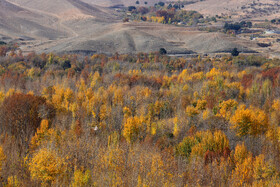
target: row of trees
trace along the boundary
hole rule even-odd
[[[230,30],[233,30],[237,32],[238,31],[243,28],[251,28],[252,26],[252,22],[248,21],[249,22],[242,21],[241,22],[231,23],[225,23],[224,28],[224,29],[226,32]]]
[[[203,15],[195,11],[190,11],[182,10],[180,9],[181,5],[176,4],[175,3],[173,7],[171,4],[167,7],[161,4],[160,6],[150,7],[138,7],[132,6],[128,7],[128,11],[132,13],[132,19],[146,21],[150,21],[162,23],[168,23],[168,24],[181,22],[188,23],[195,22],[195,23],[199,22],[199,20],[203,22]],[[159,20],[163,20],[161,22],[157,21]]]
[[[160,52],[140,53],[136,55],[116,54],[112,56],[97,54],[92,56],[43,54],[31,53],[25,56],[15,52],[12,56],[0,57],[0,168],[1,186],[54,186],[58,185],[67,186],[182,186],[190,185],[215,186],[275,186],[279,184],[280,146],[280,101],[279,82],[280,60],[254,56],[246,56],[215,58],[197,58],[189,59],[169,57]]]

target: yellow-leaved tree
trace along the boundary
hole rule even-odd
[[[0,146],[0,175],[1,177],[1,173],[3,162],[5,161],[6,157],[3,150],[2,146]]]
[[[83,171],[83,169],[79,169],[75,168],[74,175],[72,180],[71,187],[79,187],[90,186],[91,184],[91,174],[90,170]]]
[[[205,100],[197,100],[197,102],[196,109],[199,110],[205,110],[206,109],[207,101]]]
[[[112,146],[114,145],[108,147],[108,149],[101,149],[97,157],[98,161],[94,167],[94,174],[93,172],[94,177],[97,177],[97,180],[95,180],[97,186],[113,186],[115,187],[120,186],[124,186],[124,179],[123,177],[126,172],[126,166],[124,150],[122,149],[117,145]],[[100,177],[99,178],[100,173],[104,175]]]
[[[251,153],[249,153],[245,145],[244,146],[244,142],[241,144],[239,144],[235,147],[234,158],[235,163],[242,164],[247,157],[250,156]]]
[[[219,115],[223,117],[228,120],[229,120],[233,113],[236,108],[237,108],[238,104],[235,100],[230,99],[226,101],[222,101],[224,102],[220,103],[219,108],[220,108],[218,116]]]
[[[160,155],[156,154],[154,156],[153,154],[151,166],[150,170],[147,175],[147,181],[146,179],[147,186],[162,186],[160,185],[163,181],[164,175],[165,175],[164,170],[164,164],[162,160]]]
[[[136,117],[129,117],[125,120],[123,132],[123,135],[127,141],[127,142],[132,143],[137,140],[141,136],[141,132],[144,132],[145,130],[145,123],[144,117],[140,117],[134,116]]]
[[[276,169],[272,163],[270,162],[265,161],[265,156],[262,154],[255,158],[253,172],[254,170],[254,176],[253,174],[254,179],[259,181],[260,180],[264,180],[271,179],[274,175],[275,177]]]
[[[255,136],[266,132],[268,128],[268,117],[266,113],[262,110],[257,108],[250,107],[252,108],[246,108],[245,105],[241,105],[235,112],[233,116],[231,117],[230,122],[232,123],[232,127],[231,128],[235,129],[237,133],[237,135],[241,137],[247,135]]]
[[[178,117],[176,116],[173,120],[174,125],[173,134],[175,137],[178,137],[180,130],[178,124]]]
[[[209,131],[201,131],[192,136],[188,136],[184,138],[182,142],[179,143],[176,147],[176,154],[182,156],[189,158],[187,157],[204,157],[208,162],[214,161],[212,160],[223,156],[223,157],[227,157],[229,156],[227,152],[229,149],[229,141],[226,135],[221,131],[215,131],[214,133],[208,130]]]
[[[251,184],[251,183],[253,179],[253,158],[251,155],[246,158],[245,159],[242,163],[238,163],[237,162],[236,167],[232,174],[233,182],[233,186],[245,186]]]
[[[30,149],[33,151],[42,144],[43,141],[49,139],[49,137],[51,133],[52,129],[50,131],[49,128],[49,124],[48,120],[44,119],[43,121],[42,119],[40,126],[37,130],[37,131],[33,137],[32,138],[30,144]]]
[[[31,179],[40,181],[43,185],[50,185],[55,182],[56,182],[62,177],[66,170],[66,163],[65,163],[63,158],[61,158],[55,151],[48,149],[44,148],[35,153],[29,165],[30,174],[31,174]]]
[[[191,118],[192,118],[197,115],[199,114],[199,110],[196,108],[192,106],[187,106],[186,110],[186,114]]]

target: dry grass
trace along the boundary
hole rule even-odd
[[[26,52],[34,51],[39,52],[60,52],[79,51],[113,53],[117,52],[122,53],[129,53],[157,51],[162,47],[166,48],[168,52],[175,53],[187,53],[191,51],[199,53],[211,53],[229,51],[236,47],[244,51],[258,50],[258,48],[255,44],[235,37],[230,37],[220,33],[211,33],[196,31],[191,28],[186,28],[152,23],[132,22],[124,24],[120,15],[118,15],[111,9],[102,6],[109,6],[121,3],[128,5],[135,2],[131,0],[127,1],[97,0],[98,1],[86,0],[62,0],[58,1],[54,0],[38,0],[34,1],[26,0],[1,0],[0,12],[1,16],[0,21],[0,36],[7,36],[13,39],[23,38],[26,41],[17,40],[20,44],[23,51]],[[214,0],[208,0],[187,6],[187,8],[196,8],[203,11],[203,6],[214,3]],[[224,7],[227,1],[219,4]],[[156,2],[154,1],[148,1],[148,5]],[[215,9],[211,10],[212,4],[208,11],[218,11]],[[246,0],[241,0],[240,3]]]

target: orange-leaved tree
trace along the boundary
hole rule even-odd
[[[0,125],[0,129],[2,132],[15,137],[20,153],[24,150],[26,150],[30,141],[31,137],[34,135],[36,130],[40,125],[42,118],[53,118],[55,114],[52,106],[46,103],[46,101],[43,97],[27,94],[17,93],[12,95],[5,98],[0,108],[0,119],[1,117]]]

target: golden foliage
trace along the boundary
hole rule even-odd
[[[19,108],[17,102],[13,105],[17,110],[12,111],[10,106],[0,116],[0,127],[4,127],[12,118],[6,116],[13,114],[15,118],[38,112],[35,129],[22,128],[28,126],[34,117],[27,120],[14,120],[11,127],[18,123],[17,131],[25,135],[30,132],[30,136],[21,138],[27,149],[19,153],[19,146],[14,141],[18,133],[6,132],[0,128],[0,168],[1,174],[0,185],[13,186],[35,186],[39,185],[46,186],[278,186],[280,179],[279,174],[280,126],[279,71],[280,60],[274,59],[271,66],[252,67],[253,61],[248,65],[249,57],[216,57],[179,58],[161,55],[157,52],[140,53],[136,56],[117,54],[111,57],[98,54],[83,59],[80,55],[31,54],[26,57],[14,56],[2,59],[4,63],[0,67],[1,88],[0,97],[1,107],[7,98],[19,92],[26,93],[30,96],[42,95],[47,107],[41,105],[25,114],[25,107],[34,103],[24,103]],[[149,21],[164,22],[164,17],[150,17]],[[177,17],[176,10],[166,10],[168,14],[174,12]],[[231,153],[229,145],[237,145]],[[255,146],[246,148],[245,144],[251,143]],[[245,143],[237,144],[242,139]],[[229,128],[235,129],[235,134]],[[247,135],[256,137],[242,137]],[[270,62],[269,58],[264,60]]]
[[[254,162],[254,166],[253,171],[254,169],[254,173],[253,177],[257,180],[260,180],[271,179],[274,175],[276,171],[276,168],[270,163],[265,161],[265,156],[262,154],[260,154],[260,155],[256,157]]]
[[[211,110],[207,109],[203,111],[203,116],[202,114],[203,120],[204,120],[208,119],[212,114],[211,115]]]
[[[234,158],[235,163],[239,163],[239,164],[243,163],[245,159],[249,156],[250,156],[251,153],[249,153],[245,145],[244,146],[244,142],[241,144],[239,144],[235,147]]]
[[[205,110],[206,109],[207,101],[205,100],[198,100],[196,105],[196,109],[201,110]]]
[[[174,123],[173,135],[176,137],[178,137],[178,135],[180,131],[178,124],[178,117],[176,117],[173,119]]]
[[[93,74],[90,75],[91,83],[90,85],[92,89],[93,88],[98,85],[98,84],[101,80],[101,79],[100,75],[98,71],[97,71],[92,75]]]
[[[45,119],[43,121],[42,119],[40,126],[37,130],[37,131],[33,137],[31,139],[30,145],[30,149],[33,151],[40,146],[43,142],[44,141],[48,139],[53,132],[53,130],[51,129],[49,129],[49,121]]]
[[[118,146],[110,146],[106,151],[102,152],[102,150],[99,154],[100,159],[96,167],[100,168],[107,175],[101,180],[105,180],[106,184],[109,186],[123,186],[124,182],[122,176],[125,172],[125,166],[124,168],[125,163],[124,156],[124,151]]]
[[[207,151],[212,151],[216,153],[221,153],[227,148],[229,148],[229,141],[226,135],[221,131],[216,131],[213,133],[210,131],[199,131],[201,132],[197,132],[194,136],[191,136],[185,137],[183,141],[179,143],[176,149],[177,154],[180,155],[188,157],[190,156],[194,157],[198,156],[202,158]]]
[[[223,101],[224,102],[220,103],[219,108],[220,108],[218,116],[219,115],[220,115],[226,119],[229,120],[233,113],[236,108],[237,108],[238,104],[235,100],[229,99],[231,100]]]
[[[132,143],[136,140],[141,137],[141,132],[143,132],[145,128],[145,122],[144,117],[140,117],[134,116],[136,117],[129,117],[125,120],[123,132],[123,135],[127,141],[127,142]]]
[[[79,169],[75,168],[74,174],[71,185],[69,186],[74,187],[81,187],[90,186],[91,184],[90,185],[91,179],[91,175],[89,170],[84,171]]]
[[[271,125],[266,133],[266,138],[271,141],[271,142],[276,143],[277,146],[279,141],[280,143],[280,127],[272,126]]]
[[[17,176],[12,176],[8,177],[8,182],[7,187],[18,187],[22,186],[19,181]]]
[[[233,171],[232,176],[234,179],[234,183],[233,185],[237,186],[241,186],[251,184],[251,183],[253,179],[253,173],[254,175],[253,166],[253,158],[254,157],[250,156],[246,158],[245,159],[242,163],[237,163],[236,166],[235,170]]]
[[[4,93],[0,91],[0,103],[2,103],[5,98],[5,94]]]
[[[187,106],[186,110],[186,114],[190,117],[193,117],[197,115],[198,113],[199,115],[199,113],[198,109],[192,106]]]
[[[6,158],[6,154],[5,156],[2,146],[0,146],[0,172],[1,174],[3,162],[4,162]]]
[[[233,116],[231,117],[230,121],[233,125],[232,124],[232,128],[236,130],[238,136],[242,136],[249,135],[255,136],[262,133],[265,133],[268,127],[268,118],[267,114],[263,111],[257,108],[252,107],[248,109],[243,105],[241,105],[235,112]]]
[[[59,156],[58,155],[55,151],[44,148],[40,150],[36,153],[35,153],[29,165],[29,169],[31,174],[31,178],[34,180],[38,180],[42,182],[42,184],[50,184],[54,182],[64,175],[63,174],[66,170],[66,164],[64,161],[64,159]]]
[[[224,72],[219,70],[215,68],[211,69],[207,74],[206,72],[206,77],[209,78],[225,77],[224,78],[230,77],[230,73],[228,71],[224,71]]]
[[[152,158],[152,162],[150,172],[148,172],[147,177],[147,178],[149,182],[146,183],[147,186],[157,186],[159,181],[163,178],[165,174],[163,169],[164,165],[164,164],[160,156],[161,155],[154,155]]]
[[[151,16],[150,19],[152,22],[163,23],[165,22],[165,18],[162,16],[163,17],[159,17]]]

